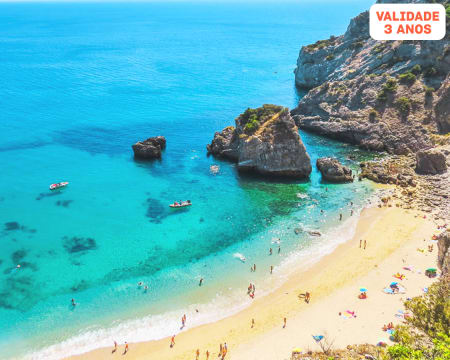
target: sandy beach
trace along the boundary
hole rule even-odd
[[[176,335],[174,348],[170,348],[170,339],[129,344],[129,350],[125,357],[129,359],[196,359],[196,349],[200,350],[200,359],[206,359],[206,351],[210,351],[210,359],[218,357],[219,344],[228,343],[227,359],[264,360],[290,359],[292,348],[299,347],[304,350],[320,350],[311,335],[324,335],[327,340],[333,342],[333,348],[343,348],[349,344],[389,342],[387,333],[382,331],[382,326],[390,322],[397,324],[403,320],[396,315],[402,308],[402,302],[408,297],[420,295],[433,281],[424,275],[425,268],[436,266],[437,246],[433,246],[433,252],[428,252],[427,248],[433,234],[437,234],[436,224],[427,218],[423,214],[394,207],[372,208],[364,209],[358,222],[355,236],[307,270],[297,271],[285,282],[283,286],[267,296],[255,299],[252,305],[235,315],[216,322],[189,329],[189,313],[186,328]],[[123,344],[113,353],[113,338],[110,347],[96,350],[69,359],[123,359]],[[407,290],[404,294],[388,295],[382,290],[393,281],[398,281],[392,276],[398,271],[407,277],[399,283]],[[312,294],[309,305],[297,296],[307,291]],[[366,300],[358,299],[360,287],[368,289]],[[360,240],[367,241],[367,249],[359,248]],[[283,317],[287,317],[287,327],[283,328]],[[347,311],[354,312],[355,317],[346,316]],[[255,326],[251,328],[251,318],[255,318]],[[411,267],[412,271],[404,270],[403,267]]]

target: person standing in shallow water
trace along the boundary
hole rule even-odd
[[[271,264],[270,269],[270,274],[274,273],[273,272],[273,267]]]
[[[272,255],[273,251],[272,248],[270,248],[269,253],[269,255]]]
[[[172,348],[175,344],[175,335],[173,335],[171,339],[170,347]]]
[[[203,278],[200,278],[199,285],[200,286],[202,286],[203,280]]]
[[[342,219],[342,214],[341,212],[339,220],[341,221]]]

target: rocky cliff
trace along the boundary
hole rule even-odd
[[[208,153],[237,162],[238,169],[244,171],[251,171],[266,175],[281,176],[295,178],[307,178],[312,171],[310,158],[301,139],[297,128],[287,108],[274,105],[265,105],[256,109],[248,109],[235,120],[236,126],[226,128],[221,132],[216,132],[213,141],[207,147]]]
[[[450,229],[441,233],[438,238],[438,265],[441,270],[443,275],[450,276]]]
[[[297,86],[311,89],[291,113],[299,128],[307,130],[360,146],[367,149],[398,154],[405,154],[449,142],[450,120],[450,43],[448,33],[445,39],[438,41],[375,41],[369,37],[369,15],[367,11],[351,20],[345,35],[335,36],[301,48],[295,72],[295,79]],[[441,1],[449,7],[448,1]]]

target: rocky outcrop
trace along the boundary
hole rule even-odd
[[[441,270],[443,275],[450,275],[450,230],[446,230],[438,236],[438,266]]]
[[[234,161],[238,161],[238,138],[236,135],[235,127],[229,126],[224,129],[220,132],[216,132],[213,139],[211,143],[207,145],[207,151],[215,156],[225,158]]]
[[[156,159],[161,157],[162,150],[164,150],[166,146],[166,139],[162,136],[158,136],[156,137],[152,137],[142,141],[135,143],[132,147],[134,153],[134,157],[140,159]]]
[[[352,171],[349,167],[344,166],[335,158],[319,158],[316,163],[318,169],[322,175],[322,179],[333,183],[337,183],[352,182],[353,180]]]
[[[238,169],[242,171],[250,171],[265,175],[281,176],[301,179],[309,176],[312,170],[309,156],[301,139],[297,127],[289,113],[289,109],[279,106],[267,104],[257,109],[248,109],[235,120],[236,126],[225,128],[222,132],[216,133],[212,142],[207,147],[208,153],[237,162]]]
[[[345,34],[316,42],[301,49],[295,72],[296,85],[311,89],[301,100],[296,108],[291,113],[299,128],[353,144],[369,150],[384,151],[394,154],[406,154],[450,142],[450,137],[444,135],[450,131],[449,115],[450,79],[450,45],[449,36],[440,41],[376,41],[370,38],[368,12],[364,12],[352,20]]]
[[[444,172],[447,170],[446,159],[445,154],[437,149],[430,149],[426,150],[423,150],[416,153],[416,172],[422,174],[432,174],[432,175]]]

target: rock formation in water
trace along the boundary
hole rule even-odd
[[[140,159],[156,159],[161,158],[162,149],[163,151],[166,146],[166,139],[162,136],[158,136],[156,137],[151,137],[146,140],[135,143],[132,147],[134,153],[134,157]]]
[[[299,128],[357,145],[370,150],[383,151],[396,154],[404,154],[430,148],[437,144],[449,143],[450,119],[450,36],[448,30],[445,39],[438,41],[374,41],[369,34],[369,15],[367,11],[352,19],[344,35],[323,40],[302,48],[299,55],[295,72],[295,79],[297,86],[311,89],[291,113]]]
[[[308,177],[312,171],[310,158],[300,137],[298,129],[289,113],[289,109],[279,106],[266,104],[256,109],[248,109],[235,120],[236,127],[227,127],[221,132],[216,132],[211,144],[207,145],[207,149],[210,154],[228,159],[237,163],[238,169],[244,171],[250,171],[265,175],[281,176],[300,179]]]
[[[352,170],[349,168],[343,165],[335,158],[326,157],[328,158],[319,158],[316,163],[318,169],[322,175],[322,179],[334,183],[340,183],[351,182],[353,181]]]
[[[421,150],[416,153],[416,171],[421,174],[432,174],[432,175],[441,173],[446,171],[447,169],[446,161],[446,157],[443,152],[437,149],[430,149],[426,150]]]

